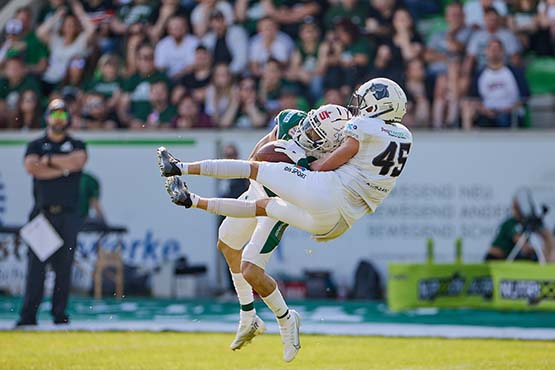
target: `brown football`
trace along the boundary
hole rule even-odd
[[[275,151],[275,146],[273,142],[269,142],[260,148],[255,155],[255,161],[278,162],[293,163],[289,157],[283,153]]]

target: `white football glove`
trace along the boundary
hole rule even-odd
[[[283,153],[289,157],[295,164],[301,159],[306,158],[306,154],[303,148],[302,148],[296,143],[292,140],[277,140],[274,145],[275,147],[274,151],[277,152]]]

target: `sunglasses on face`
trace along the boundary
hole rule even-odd
[[[68,116],[68,113],[64,111],[54,111],[49,114],[50,118],[54,120],[67,120]]]

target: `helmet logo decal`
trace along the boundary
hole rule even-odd
[[[375,99],[378,100],[389,97],[389,95],[388,86],[384,84],[379,83],[375,83],[370,86],[369,91],[372,92]]]
[[[330,118],[330,112],[326,111],[321,111],[319,114],[319,116],[320,120],[324,120]]]

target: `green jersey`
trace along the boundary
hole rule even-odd
[[[100,195],[100,185],[98,181],[95,177],[88,173],[82,172],[80,184],[79,212],[82,217],[87,218],[89,214],[90,202],[91,199],[94,198],[98,199]]]
[[[140,117],[146,117],[150,112],[150,84],[155,82],[164,81],[169,85],[169,81],[166,75],[159,71],[155,70],[150,74],[146,76],[142,76],[138,73],[135,73],[122,83],[122,89],[130,95],[131,103],[131,112],[133,116]]]

